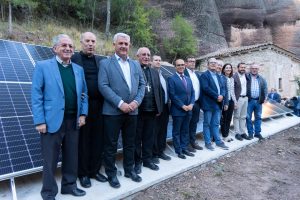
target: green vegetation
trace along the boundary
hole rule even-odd
[[[180,15],[176,15],[172,23],[172,29],[174,33],[174,36],[170,38],[165,39],[164,42],[165,52],[166,50],[167,55],[174,59],[171,60],[174,61],[178,58],[185,58],[186,56],[195,54],[197,49],[197,43],[196,39],[193,35],[193,29],[191,25]]]
[[[165,51],[167,57],[175,58],[195,53],[196,49],[196,41],[193,36],[193,29],[180,15],[176,16],[173,22],[172,27],[174,37],[164,41],[158,37],[153,30],[152,25],[157,26],[163,16],[162,9],[152,8],[147,4],[147,0],[51,0],[0,0],[0,38],[48,46],[51,46],[52,37],[60,33],[66,33],[74,39],[77,50],[80,48],[79,38],[81,33],[87,31],[91,31],[95,33],[98,39],[97,54],[108,55],[112,53],[113,49],[111,37],[117,32],[124,32],[130,35],[133,46],[130,53],[130,57],[134,57],[136,49],[143,46],[149,47],[153,54],[158,53],[164,55]],[[164,42],[165,45],[160,44]]]

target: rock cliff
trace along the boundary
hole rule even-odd
[[[154,0],[149,0],[147,5],[161,11],[161,17],[153,23],[153,27],[159,38],[170,37],[171,33],[169,32],[172,19],[177,13],[181,13],[185,19],[189,21],[194,28],[194,34],[198,40],[198,55],[203,55],[227,47],[236,47],[250,45],[267,42],[272,42],[277,45],[293,52],[300,57],[300,0],[174,0],[170,1]]]

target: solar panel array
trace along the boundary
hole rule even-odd
[[[38,133],[36,132],[33,124],[31,108],[31,82],[35,61],[50,58],[54,55],[51,49],[47,47],[37,46],[16,42],[3,40],[0,40],[0,123],[0,180],[5,179],[20,172],[40,167],[42,166],[42,161],[40,147],[40,139]]]

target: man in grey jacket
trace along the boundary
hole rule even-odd
[[[135,141],[138,107],[141,103],[144,96],[145,88],[145,83],[140,64],[128,57],[128,53],[130,45],[130,36],[123,33],[118,33],[114,36],[113,43],[116,53],[109,58],[101,61],[100,63],[101,69],[100,67],[98,78],[98,86],[100,91],[104,98],[103,109],[102,113],[104,122],[104,154],[105,170],[108,177],[108,181],[111,186],[115,188],[119,188],[120,184],[116,176],[117,170],[115,166],[115,157],[117,150],[118,138],[120,131],[122,131],[123,153],[123,164],[125,175],[125,177],[130,178],[135,182],[139,182],[143,179],[136,174],[133,168],[134,164],[134,145]]]

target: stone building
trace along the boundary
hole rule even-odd
[[[214,57],[222,60],[226,63],[231,63],[235,68],[239,62],[243,62],[247,64],[250,64],[254,62],[261,65],[260,72],[266,79],[268,84],[268,89],[275,88],[280,93],[282,97],[291,97],[296,95],[299,91],[297,81],[300,76],[300,59],[295,54],[280,47],[271,43],[264,43],[255,45],[224,49],[197,58],[197,68],[201,71],[205,71],[206,69],[207,60],[212,57]]]

